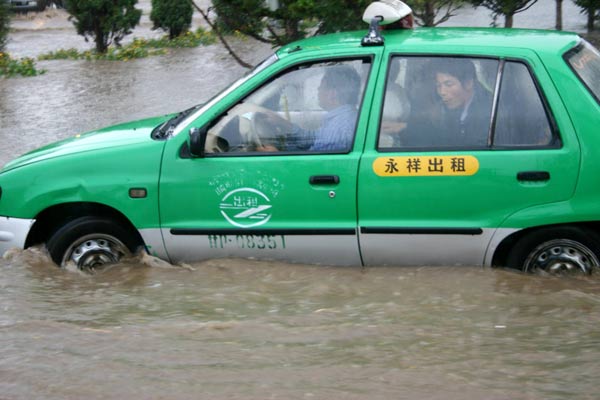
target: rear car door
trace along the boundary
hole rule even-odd
[[[359,175],[359,217],[361,250],[365,264],[438,265],[482,265],[493,237],[505,237],[515,229],[496,229],[513,213],[537,205],[562,201],[571,197],[575,187],[579,164],[578,143],[559,97],[535,54],[528,54],[520,58],[464,56],[423,56],[390,54],[384,95],[374,101],[374,110],[380,110],[379,135],[368,140]],[[456,79],[465,92],[456,89],[454,95],[469,98],[464,93],[472,92],[470,105],[453,108],[452,94],[443,85],[449,85],[454,72],[446,64],[454,64],[454,70],[471,70],[473,75]]]

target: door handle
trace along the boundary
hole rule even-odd
[[[340,181],[339,176],[335,175],[318,175],[314,176],[311,176],[309,180],[310,184],[315,185],[317,185],[338,184]]]
[[[522,172],[518,172],[517,175],[517,180],[520,181],[546,181],[550,180],[550,173],[546,171],[524,171]]]

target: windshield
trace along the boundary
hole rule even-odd
[[[565,59],[575,73],[585,85],[599,104],[600,102],[600,54],[597,49],[596,49],[586,41],[582,41],[582,44],[571,50],[565,55]]]
[[[273,54],[255,67],[239,79],[219,93],[217,94],[195,112],[179,123],[177,127],[173,132],[173,136],[175,136],[186,126],[211,107],[247,81],[274,63],[278,60],[277,54]]]

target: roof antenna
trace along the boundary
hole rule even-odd
[[[371,19],[368,33],[363,38],[361,41],[361,46],[378,46],[384,44],[384,39],[381,35],[379,29],[379,23],[384,20],[382,16],[376,16]]]

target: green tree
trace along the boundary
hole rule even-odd
[[[276,1],[254,0],[213,0],[214,8],[217,14],[217,26],[226,31],[238,31],[261,41],[270,43],[277,46],[311,35],[359,29],[365,29],[365,24],[362,20],[362,13],[373,0],[280,0]],[[435,26],[450,19],[466,0],[404,0],[412,9],[418,23],[425,26]]]
[[[362,20],[362,16],[365,10],[372,0],[327,0],[321,1],[317,0],[313,2],[314,12],[319,21],[319,28],[316,34],[321,34],[353,30],[363,30],[368,27]]]
[[[574,3],[581,8],[582,8],[581,12],[587,15],[587,28],[588,32],[592,32],[594,29],[594,24],[596,19],[600,18],[600,0],[574,0]]]
[[[220,32],[239,32],[262,42],[269,43],[274,46],[281,46],[292,41],[306,37],[320,34],[358,29],[366,31],[367,26],[362,20],[363,12],[373,0],[212,0],[213,9],[204,10],[190,0],[237,62],[246,67],[250,66],[238,57]],[[413,9],[415,16],[420,19],[422,25],[434,26],[449,19],[465,0],[406,0]],[[211,20],[209,10],[215,11],[217,15],[215,22]]]
[[[462,0],[405,0],[405,3],[411,7],[419,25],[431,27],[436,26],[446,21],[456,14],[454,13],[463,5],[464,1]]]
[[[277,38],[265,33],[266,29],[270,26],[266,18],[271,16],[271,10],[268,8],[263,0],[212,0],[213,8],[217,15],[215,23],[219,30],[227,32],[237,31],[242,33],[262,42],[277,44]]]
[[[138,24],[141,16],[141,10],[135,8],[136,0],[70,0],[66,2],[66,8],[76,28],[78,34],[84,36],[87,42],[89,36],[94,38],[96,51],[99,53],[105,53],[109,45],[113,43],[119,47],[120,41],[127,35],[131,33],[131,29]]]
[[[494,21],[494,26],[498,16],[502,15],[505,19],[504,27],[509,28],[513,27],[513,19],[515,14],[527,10],[537,2],[537,0],[470,0],[477,7],[482,6],[491,10]]]
[[[152,0],[152,9],[150,17],[154,24],[153,29],[157,29],[160,28],[169,33],[169,38],[172,39],[188,31],[191,24],[193,11],[192,4],[187,0]]]
[[[237,31],[261,41],[269,43],[275,46],[280,46],[295,40],[311,35],[334,32],[344,30],[361,29],[366,26],[362,20],[362,13],[371,0],[278,0],[278,7],[269,7],[268,3],[263,0],[213,0],[213,5],[217,15],[217,25],[222,29],[228,31]]]
[[[0,0],[0,52],[3,52],[8,37],[10,20],[10,11],[7,2]]]

